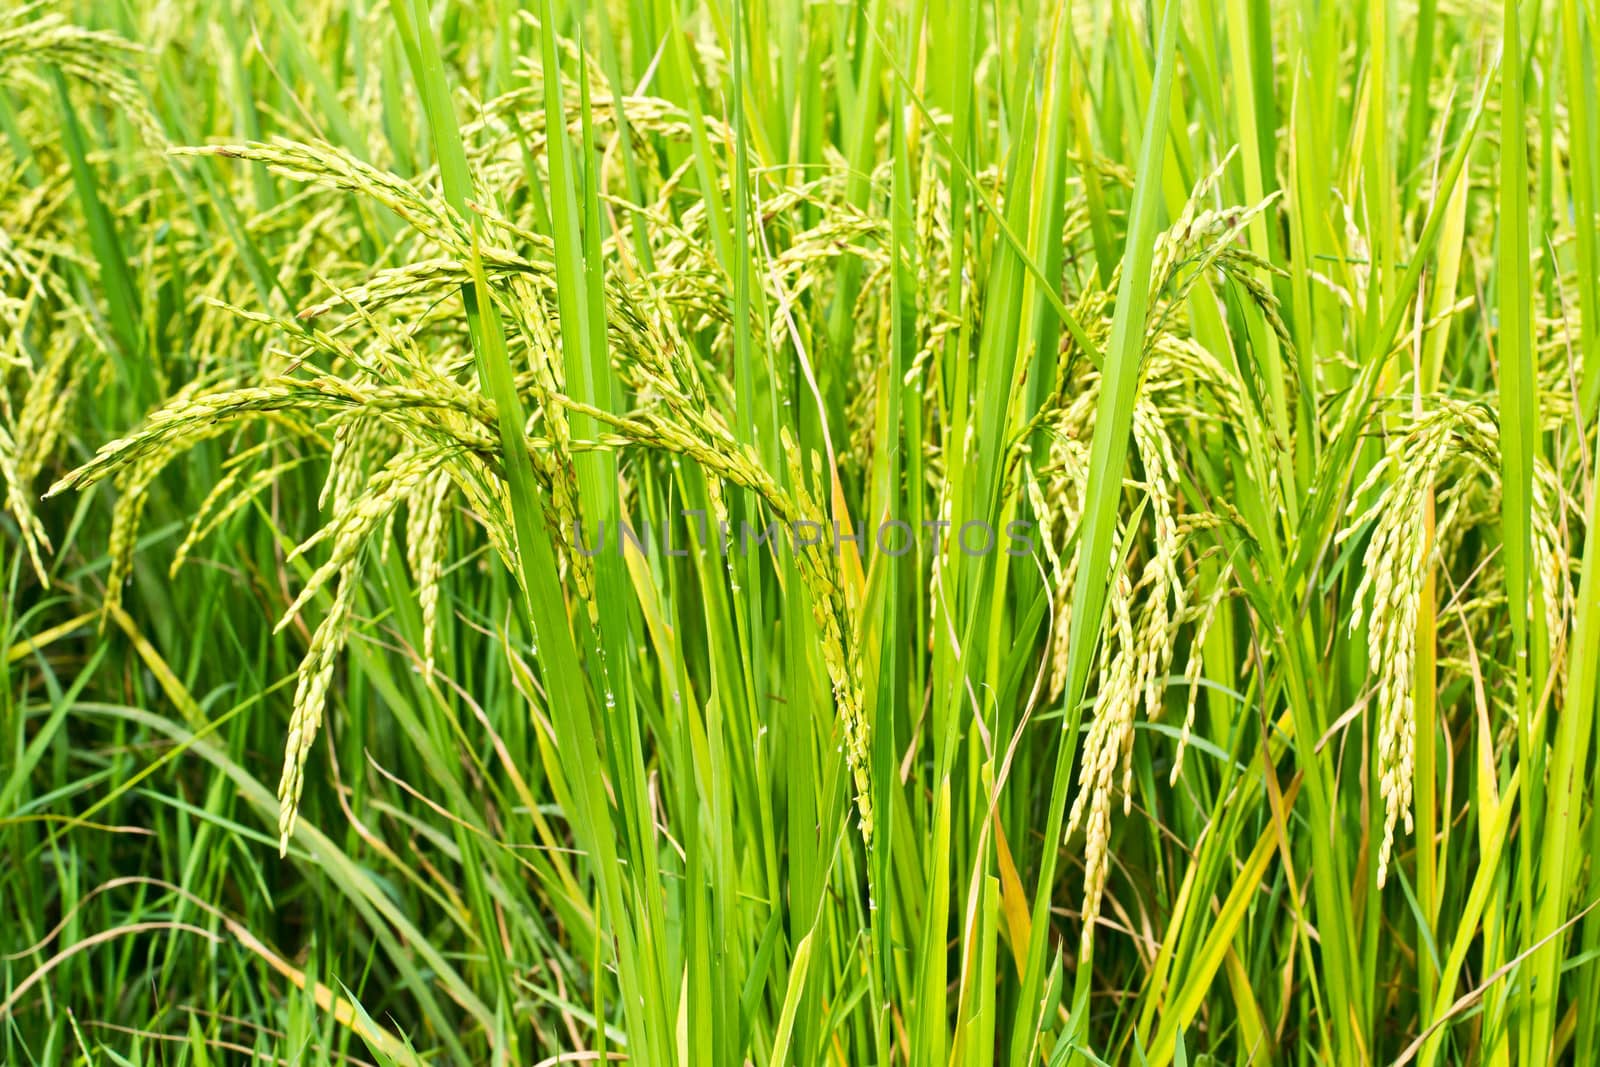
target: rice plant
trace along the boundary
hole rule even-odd
[[[1600,1063],[1594,737],[1600,623],[1594,467],[1600,285],[1594,1],[1178,4],[628,0],[614,4],[180,0],[120,6],[41,0],[0,15],[0,837],[0,1063],[1284,1064]]]

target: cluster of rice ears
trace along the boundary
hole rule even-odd
[[[336,1062],[842,1064],[1596,1062],[1600,883],[1590,865],[1600,587],[1593,545],[1597,322],[1596,9],[1591,0],[1484,4],[1086,5],[929,3],[629,5],[236,4],[176,0],[111,16],[38,2],[0,16],[0,657],[2,907],[20,916],[0,945],[0,1061],[211,1062],[237,1055]]]

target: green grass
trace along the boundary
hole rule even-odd
[[[53,0],[0,14],[0,963],[0,1063],[762,1064],[1600,1063],[1596,675],[1600,659],[1597,463],[1600,159],[1595,2],[1123,4],[877,0],[854,4],[676,0],[94,4]],[[624,522],[651,550],[617,550]]]

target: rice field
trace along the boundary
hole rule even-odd
[[[1213,4],[1011,0],[387,0],[12,0],[0,34],[0,1064],[1067,1065],[1600,1064],[1600,761],[1594,758],[1600,607],[1595,476],[1600,382],[1600,9],[1593,0],[1224,0]]]

